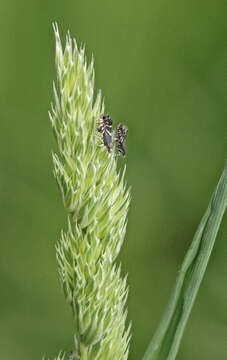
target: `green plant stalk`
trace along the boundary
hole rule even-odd
[[[207,209],[196,232],[192,243],[186,255],[176,281],[176,284],[159,325],[142,360],[175,360],[187,321],[197,294],[207,266],[214,244],[227,204],[227,163],[218,184],[213,194]]]
[[[115,261],[123,243],[126,230],[128,209],[130,200],[130,194],[125,183],[125,170],[119,171],[117,167],[117,158],[113,152],[109,153],[103,143],[102,135],[96,131],[101,117],[104,113],[104,105],[101,94],[94,95],[94,68],[93,59],[88,65],[84,47],[78,48],[76,41],[67,33],[65,49],[63,49],[56,23],[54,27],[56,43],[56,58],[57,80],[54,90],[54,103],[49,115],[58,147],[57,153],[53,154],[54,174],[61,193],[64,206],[68,216],[68,228],[62,234],[56,248],[59,274],[65,296],[73,311],[75,334],[75,348],[69,360],[126,360],[128,356],[130,326],[126,325],[127,310],[125,308],[128,291],[126,277],[122,278],[120,266],[116,265]],[[58,359],[65,358],[60,353]]]

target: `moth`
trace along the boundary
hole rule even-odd
[[[115,140],[117,143],[117,147],[118,153],[125,157],[126,153],[126,148],[125,144],[127,132],[128,132],[128,128],[124,125],[120,123],[117,127],[117,138],[116,136]]]
[[[101,116],[98,128],[98,132],[102,133],[103,137],[103,143],[106,147],[108,151],[108,152],[112,152],[113,146],[113,140],[112,125],[113,123],[111,117],[108,115],[104,115],[102,116]]]

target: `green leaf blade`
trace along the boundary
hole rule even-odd
[[[204,215],[197,230],[191,245],[186,255],[176,281],[176,283],[165,311],[159,325],[142,360],[174,360],[177,354],[186,324],[188,319],[202,280],[212,251],[221,222],[226,209],[227,201],[227,163],[225,168]]]

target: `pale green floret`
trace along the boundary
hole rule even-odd
[[[125,305],[128,293],[126,279],[122,279],[120,273],[120,267],[113,263],[119,252],[125,236],[128,208],[130,200],[130,195],[124,180],[125,170],[120,174],[117,168],[116,156],[108,152],[102,141],[102,135],[97,132],[98,123],[101,116],[104,112],[104,106],[100,91],[94,101],[94,77],[93,60],[87,65],[84,48],[78,49],[76,42],[67,33],[65,50],[63,52],[57,26],[55,23],[57,84],[54,88],[54,102],[50,116],[51,121],[58,146],[59,154],[53,154],[54,171],[62,196],[64,205],[68,212],[68,230],[62,233],[61,238],[57,246],[57,257],[60,276],[66,298],[72,306],[76,327],[74,359],[126,360],[128,356],[129,330],[125,325],[126,315]]]

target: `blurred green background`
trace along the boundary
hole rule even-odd
[[[127,236],[120,258],[123,264],[123,271],[129,273],[130,292],[129,299],[129,317],[133,322],[133,335],[129,360],[140,359],[157,325],[169,295],[182,260],[224,166],[226,154],[227,116],[226,98],[227,94],[227,10],[225,1],[193,0],[89,1],[82,0],[54,1],[34,0],[26,1],[0,0],[0,100],[1,136],[0,167],[1,230],[0,255],[0,359],[9,360],[41,359],[44,354],[52,358],[62,349],[71,350],[73,342],[73,324],[70,310],[64,299],[58,280],[54,247],[67,218],[52,173],[51,151],[55,145],[47,113],[52,96],[52,82],[55,78],[54,55],[55,44],[51,23],[57,20],[63,38],[68,28],[78,41],[86,44],[88,56],[95,55],[96,88],[102,88],[107,109],[114,121],[125,123],[129,128],[127,147],[128,182],[132,187],[132,198]],[[227,222],[225,218],[180,348],[178,360],[205,359],[227,359]]]

